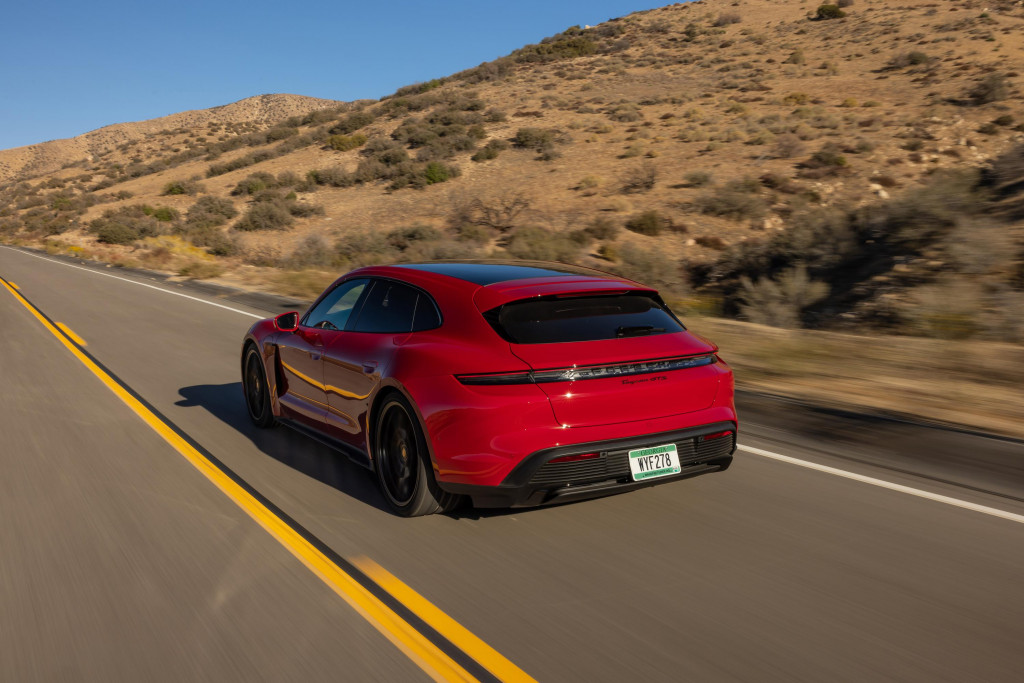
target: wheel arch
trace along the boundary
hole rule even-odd
[[[250,348],[255,348],[260,355],[263,364],[264,374],[270,391],[271,411],[275,417],[280,417],[280,407],[278,401],[278,385],[279,373],[276,364],[277,352],[277,345],[267,341],[261,342],[254,336],[250,334],[244,339],[240,359],[240,373],[244,378],[246,357]]]
[[[427,450],[436,479],[437,476],[437,465],[432,441],[426,425],[426,421],[417,402],[405,386],[393,379],[381,387],[372,400],[367,417],[367,442],[371,466],[376,470],[376,435],[377,423],[381,407],[390,396],[397,395],[403,398],[411,407],[424,438]]]

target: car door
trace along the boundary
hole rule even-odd
[[[332,435],[363,451],[368,452],[366,429],[369,404],[395,351],[413,330],[418,302],[422,298],[432,307],[428,297],[412,287],[392,280],[375,279],[370,290],[364,298],[354,319],[350,319],[346,331],[333,334],[326,347],[324,369],[329,409],[328,420]]]
[[[351,313],[368,283],[367,278],[342,282],[322,298],[303,318],[294,332],[282,334],[278,341],[279,362],[284,380],[284,391],[279,391],[279,401],[289,417],[319,429],[324,429],[329,407],[324,381],[323,354],[329,336],[333,331],[344,328]]]

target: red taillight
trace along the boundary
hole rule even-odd
[[[586,454],[577,454],[561,456],[548,461],[550,463],[565,463],[581,461],[600,457],[600,453],[588,453]]]
[[[702,440],[706,440],[720,438],[732,435],[734,433],[730,430],[726,431],[723,431],[707,435],[701,437]]]

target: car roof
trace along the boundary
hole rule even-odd
[[[607,280],[622,280],[619,277],[592,269],[571,265],[538,261],[441,261],[419,263],[397,264],[391,267],[413,269],[451,277],[483,286],[488,286],[509,281],[542,278],[556,278],[577,280],[581,278]]]

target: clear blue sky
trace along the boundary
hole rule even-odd
[[[342,100],[381,97],[404,85],[450,74],[495,58],[576,24],[596,24],[616,17],[669,3],[646,0],[483,0],[343,2],[192,1],[150,2],[145,0],[82,2],[40,0],[6,3],[0,21],[0,149],[73,136],[113,123],[148,119],[190,109],[206,108],[265,93],[290,93]]]

